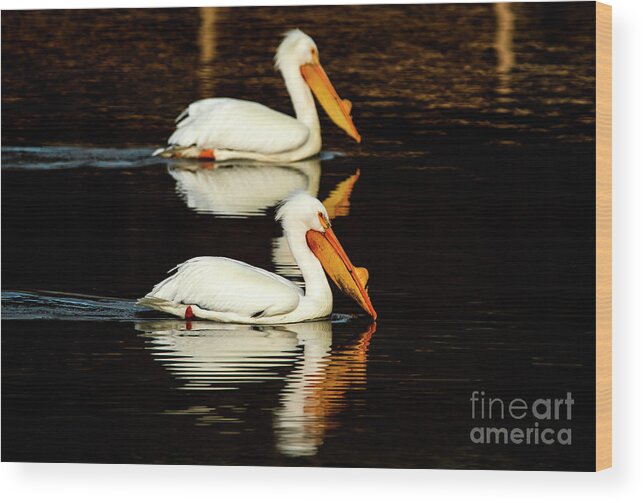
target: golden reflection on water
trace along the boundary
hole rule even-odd
[[[281,380],[286,383],[279,394],[279,405],[274,411],[274,428],[277,447],[281,453],[291,456],[310,456],[316,453],[328,430],[339,426],[338,413],[346,406],[346,391],[363,389],[366,384],[367,354],[370,340],[376,329],[374,322],[347,346],[333,348],[333,324],[327,320],[271,327],[221,324],[209,322],[186,322],[179,319],[138,323],[135,328],[144,333],[153,356],[177,379],[179,389],[209,391],[237,390],[244,386],[265,383],[272,380]],[[166,414],[194,415],[197,424],[204,425],[225,422],[238,422],[245,408],[230,409],[201,404],[195,404],[182,410],[167,410]],[[284,378],[282,368],[290,369]]]
[[[511,4],[507,3],[497,3],[493,5],[496,17],[497,25],[495,36],[494,46],[497,56],[497,63],[496,70],[498,74],[499,84],[497,88],[497,92],[502,95],[511,93],[510,82],[511,78],[510,73],[514,65],[515,61],[513,46],[514,23],[515,19]]]
[[[511,97],[520,109],[529,108],[543,116],[553,116],[569,140],[589,141],[588,135],[577,132],[592,116],[586,105],[588,86],[594,85],[593,26],[574,8],[562,6],[545,9],[559,16],[546,23],[542,4],[494,4],[387,6],[370,7],[358,6],[176,9],[80,10],[5,12],[3,68],[9,77],[3,81],[3,100],[6,104],[6,144],[45,143],[160,145],[172,131],[172,119],[187,105],[199,98],[226,96],[257,101],[292,115],[292,107],[281,78],[273,69],[272,58],[284,31],[295,26],[309,32],[318,43],[328,69],[345,95],[355,98],[354,116],[366,130],[359,156],[381,156],[393,152],[423,156],[426,135],[450,137],[452,125],[493,127],[498,117],[488,117],[490,92],[500,98],[511,88]],[[325,145],[357,151],[322,120]],[[540,125],[526,121],[519,124],[521,131],[541,133]],[[404,117],[402,122],[391,124],[392,117]],[[333,22],[338,17],[346,21],[340,26]],[[488,61],[491,49],[496,61]],[[569,103],[572,114],[562,109]]]
[[[199,67],[197,73],[199,82],[200,94],[202,98],[209,97],[214,95],[214,62],[217,50],[217,46],[216,25],[220,9],[211,7],[202,7],[198,9],[199,17],[198,43],[200,52],[199,55]]]
[[[350,210],[350,199],[353,189],[359,178],[361,173],[358,168],[355,173],[339,183],[337,185],[322,202],[326,209],[330,220],[332,220],[337,217],[349,216]]]

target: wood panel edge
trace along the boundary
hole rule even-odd
[[[612,97],[612,7],[596,1],[596,465],[596,472],[612,466],[612,264]]]

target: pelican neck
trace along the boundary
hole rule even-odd
[[[332,295],[323,267],[317,258],[310,249],[306,240],[306,233],[308,230],[304,225],[298,222],[284,222],[283,228],[291,252],[302,274],[305,285],[305,298],[327,298]]]
[[[319,132],[320,128],[319,119],[313,95],[308,85],[301,74],[299,65],[295,64],[287,64],[282,69],[282,75],[291,98],[296,117],[313,131]]]

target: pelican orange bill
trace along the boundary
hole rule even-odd
[[[301,73],[303,77],[328,115],[334,123],[359,143],[361,138],[352,120],[350,113],[352,107],[350,101],[341,99],[337,93],[315,54],[314,59],[314,63],[309,63],[300,67]]]
[[[367,292],[368,272],[365,268],[358,268],[354,267],[334,233],[325,220],[320,216],[326,232],[320,232],[313,230],[309,230],[306,235],[308,246],[318,259],[328,275],[342,292],[356,301],[373,319],[377,319],[377,314],[373,307]]]

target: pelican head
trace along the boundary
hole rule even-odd
[[[306,64],[310,64],[314,62],[313,54],[318,54],[317,46],[312,38],[302,31],[298,29],[294,29],[287,32],[277,50],[275,57],[275,66],[281,70],[286,66],[293,64],[300,67]]]
[[[294,192],[282,202],[282,204],[278,207],[275,219],[283,225],[284,229],[293,229],[294,225],[305,232],[312,230],[319,232],[324,232],[325,228],[321,221],[328,222],[328,214],[326,209],[320,201],[305,191],[298,190]]]
[[[351,101],[340,98],[320,63],[317,45],[312,38],[299,29],[295,29],[287,32],[275,55],[275,65],[285,76],[291,68],[297,68],[306,83],[333,122],[359,143],[361,138],[353,122],[350,114],[352,107]]]
[[[327,210],[320,201],[307,193],[299,190],[289,197],[277,210],[276,220],[280,222],[287,235],[292,232],[305,234],[307,246],[321,264],[326,273],[343,293],[354,299],[361,307],[376,320],[377,314],[373,307],[367,291],[368,271],[364,268],[354,266],[331,228]]]

